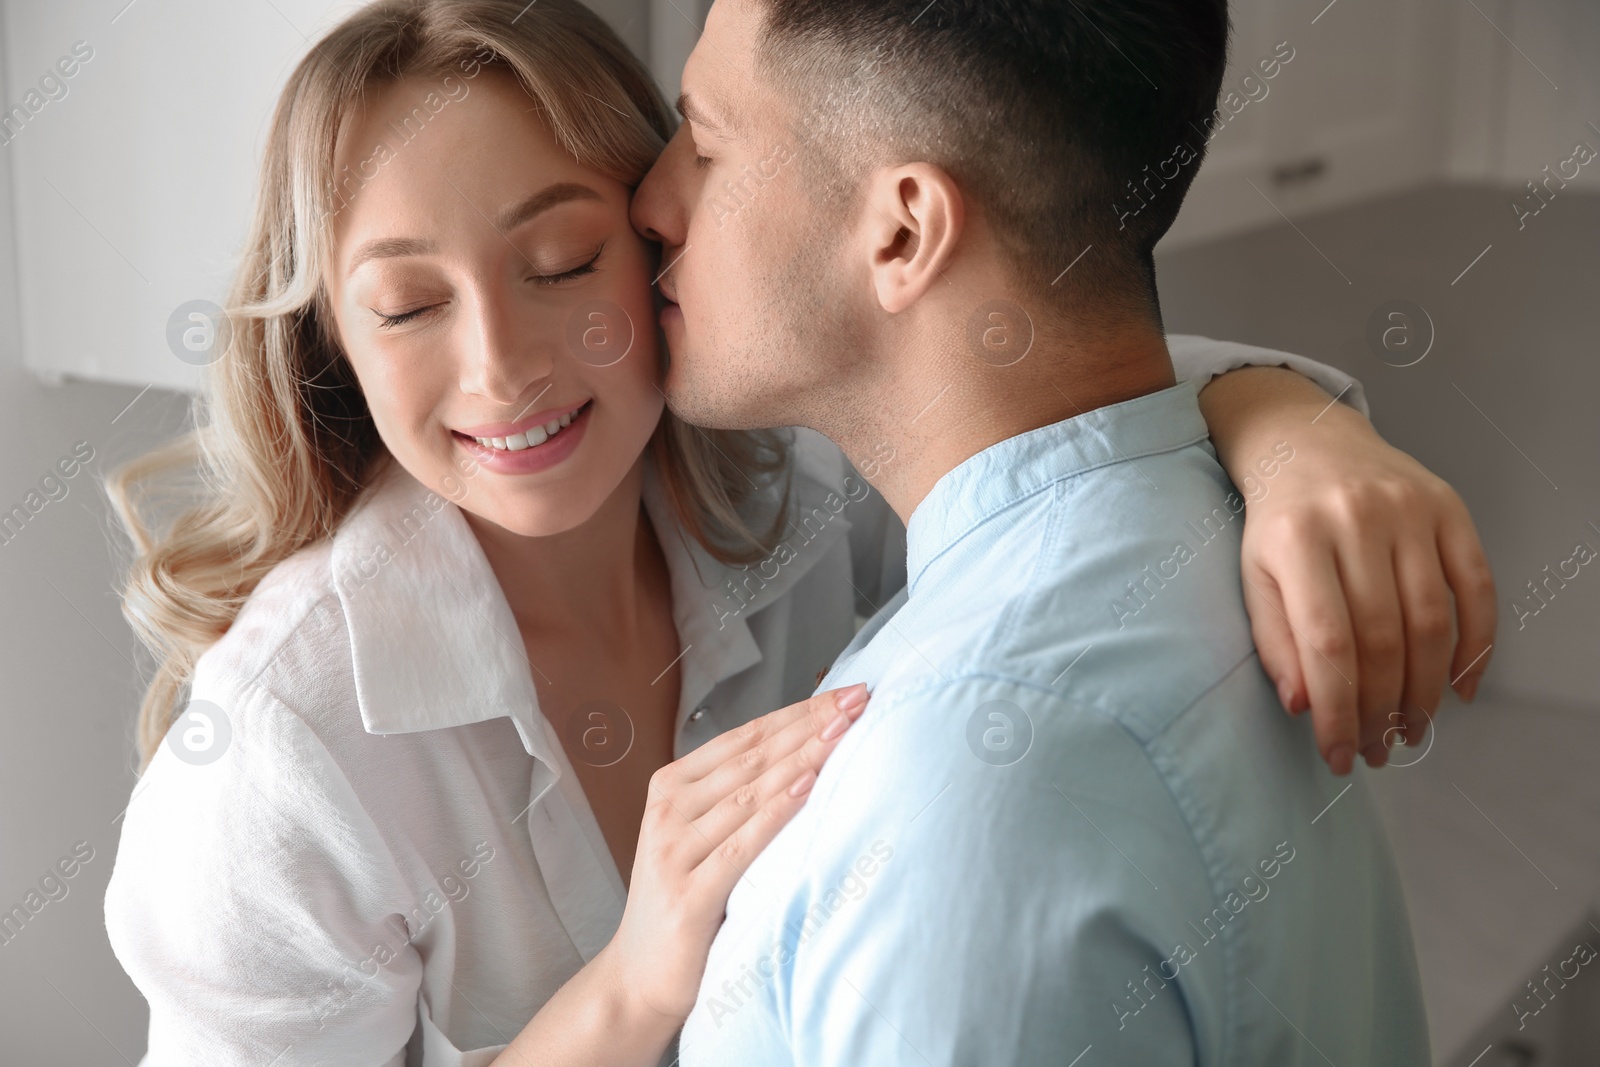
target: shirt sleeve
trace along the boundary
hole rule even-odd
[[[963,746],[918,746],[915,759],[893,759],[904,732],[875,733],[854,753],[816,816],[823,829],[803,865],[799,890],[784,908],[774,940],[786,942],[794,962],[773,981],[773,1015],[783,1025],[794,1064],[872,1064],[876,1067],[952,1067],[974,1064],[1114,1063],[1190,1067],[1203,1043],[1196,1027],[1211,1029],[1220,952],[1195,961],[1178,976],[1170,916],[1206,916],[1212,899],[1193,839],[1140,746],[1116,723],[1085,714],[1092,723],[1069,738],[1036,738],[1044,747],[1012,765],[989,765]],[[920,722],[967,720],[966,710],[1002,696],[994,687],[955,683],[892,710]],[[743,1063],[779,1063],[756,1055]]]
[[[106,921],[112,949],[151,1007],[147,1067],[190,1065],[401,1065],[416,1026],[422,965],[402,918],[412,912],[386,846],[333,759],[304,722],[265,693],[256,691],[216,704],[228,734],[221,756],[204,764],[180,757],[181,746],[165,743],[137,785],[127,812],[106,903]]]
[[[1361,383],[1353,377],[1329,365],[1291,353],[1228,341],[1220,341],[1196,335],[1171,334],[1166,339],[1177,379],[1193,382],[1198,392],[1214,377],[1245,366],[1281,366],[1300,374],[1314,382],[1331,396],[1370,417],[1370,412]]]

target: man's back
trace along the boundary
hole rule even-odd
[[[1321,767],[1307,722],[1284,716],[1258,663],[1238,590],[1242,504],[1217,466],[1190,386],[1182,385],[1001,442],[946,474],[912,516],[908,531],[908,592],[870,623],[823,684],[870,683],[874,700],[826,766],[805,809],[751,867],[732,898],[681,1046],[684,1064],[1256,1064],[1426,1064],[1426,1026],[1401,890],[1364,782],[1340,783]]]

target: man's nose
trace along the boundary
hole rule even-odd
[[[658,244],[664,244],[668,241],[656,224],[659,216],[658,199],[658,170],[662,163],[658,160],[638,188],[630,206],[630,220],[633,227],[642,237]]]
[[[646,239],[665,246],[681,244],[684,238],[680,202],[678,195],[678,178],[675,167],[675,148],[682,133],[674,137],[643,179],[636,191],[630,207],[630,221],[637,232]]]

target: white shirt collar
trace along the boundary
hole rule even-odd
[[[505,716],[511,717],[528,752],[558,776],[561,762],[552,751],[559,743],[540,711],[520,632],[496,578],[459,508],[391,462],[337,531],[332,544],[332,575],[349,631],[357,696],[363,727],[372,734],[395,734],[453,727]],[[646,464],[643,504],[656,530],[670,574],[676,626],[683,647],[677,728],[716,685],[762,661],[763,653],[748,623],[750,616],[783,596],[850,526],[838,513],[818,531],[787,538],[797,549],[746,569],[717,561],[681,527],[652,464]],[[839,490],[843,470],[816,450],[795,448],[792,506],[794,516],[805,516]],[[775,486],[753,501],[756,525],[772,512],[780,487]]]
[[[552,767],[551,738],[538,722],[538,705],[519,630],[479,543],[456,506],[419,483],[397,463],[390,463],[332,538],[332,576],[348,627],[358,703],[364,728],[372,734],[394,734],[458,726],[504,716],[512,718],[529,753]]]

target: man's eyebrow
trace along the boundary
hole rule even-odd
[[[603,201],[601,194],[586,185],[574,182],[563,182],[550,185],[500,212],[492,221],[497,231],[504,233],[514,229],[555,206],[577,200]],[[375,239],[362,245],[352,257],[347,276],[352,274],[367,261],[374,259],[427,255],[438,251],[435,243],[425,239],[400,237]]]
[[[708,116],[700,107],[697,101],[686,92],[679,95],[675,108],[684,119],[725,141],[733,139],[737,131],[731,127],[731,123],[719,123]]]

